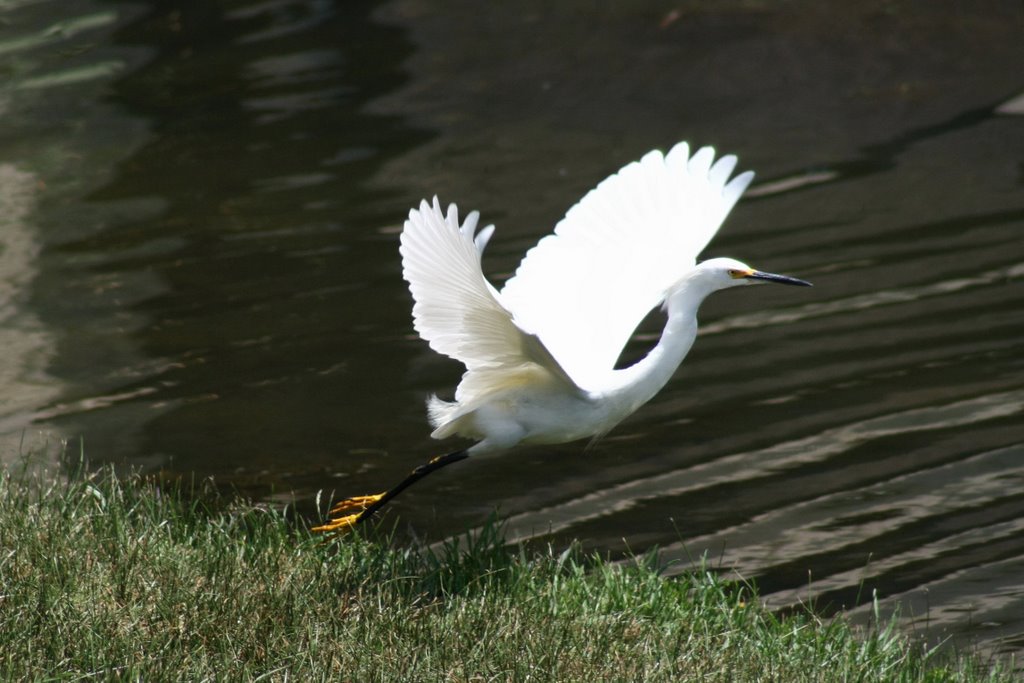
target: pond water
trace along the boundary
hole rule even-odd
[[[8,0],[0,4],[0,341],[2,458],[81,441],[90,460],[174,476],[211,476],[252,496],[313,510],[318,490],[335,497],[382,490],[449,445],[430,442],[422,404],[426,394],[451,392],[461,367],[435,355],[412,333],[409,296],[401,277],[396,235],[410,206],[435,193],[498,224],[484,264],[495,283],[507,277],[524,254],[590,186],[645,151],[684,139],[734,153],[759,177],[706,252],[813,280],[815,289],[767,288],[715,295],[704,304],[700,339],[674,380],[646,407],[598,443],[527,449],[458,465],[404,493],[387,517],[404,534],[435,540],[479,525],[497,508],[512,538],[563,545],[573,540],[613,556],[657,546],[679,572],[706,553],[712,565],[758,582],[768,604],[781,607],[804,601],[869,617],[873,594],[931,642],[950,637],[1001,652],[1024,651],[1024,10],[1016,1],[967,4],[877,0],[861,3],[656,2],[646,3],[443,3],[306,0],[170,0],[152,3],[87,0]],[[654,315],[626,351],[637,358],[658,334]]]

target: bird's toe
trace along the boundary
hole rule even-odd
[[[361,513],[357,513],[330,519],[325,524],[311,528],[311,531],[322,533],[337,533],[341,534],[350,531],[356,524]]]
[[[330,511],[329,515],[335,515],[356,510],[364,510],[371,505],[382,499],[385,494],[381,493],[361,496],[356,496],[345,499],[335,504]]]

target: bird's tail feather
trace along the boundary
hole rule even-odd
[[[459,404],[455,402],[444,401],[437,396],[432,394],[427,400],[427,408],[428,418],[433,428],[438,429],[453,419]]]

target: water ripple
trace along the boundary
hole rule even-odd
[[[877,417],[826,430],[812,436],[782,443],[755,451],[732,454],[690,467],[632,481],[592,492],[567,502],[510,517],[508,523],[511,538],[521,540],[560,531],[582,522],[625,511],[643,500],[668,497],[676,497],[720,484],[748,481],[810,463],[822,461],[870,441],[892,435],[962,426],[1009,416],[1024,412],[1024,389],[991,394],[938,406],[923,407]]]

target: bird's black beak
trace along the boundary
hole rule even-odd
[[[758,271],[753,271],[745,277],[748,279],[752,279],[781,284],[799,286],[814,286],[810,282],[800,279],[788,276]]]

